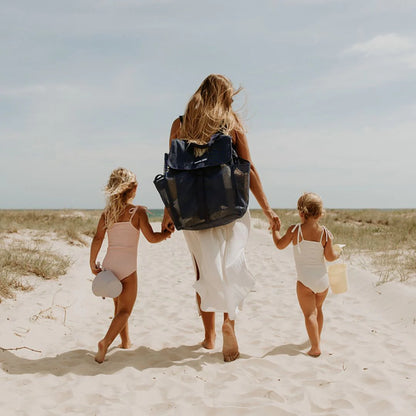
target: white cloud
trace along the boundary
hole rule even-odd
[[[416,41],[410,37],[393,33],[376,36],[365,42],[356,43],[342,51],[339,55],[339,59],[330,70],[317,78],[309,87],[310,91],[316,90],[333,92],[347,92],[363,90],[370,88],[378,87],[379,88],[387,84],[400,81],[401,82],[413,76],[416,65]]]
[[[390,33],[388,34],[379,35],[367,41],[355,44],[345,50],[343,54],[362,54],[366,56],[383,56],[400,54],[414,50],[414,41],[408,37],[394,33]]]

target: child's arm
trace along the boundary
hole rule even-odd
[[[292,233],[293,229],[296,226],[292,225],[288,228],[288,229],[283,237],[281,237],[280,233],[277,229],[273,229],[272,232],[273,240],[275,244],[278,249],[283,249],[285,248],[292,242],[294,234]]]
[[[105,223],[104,212],[101,216],[97,226],[97,229],[91,244],[90,255],[90,267],[93,274],[95,275],[101,271],[101,268],[97,267],[96,260],[104,239],[105,233]]]
[[[331,236],[328,236],[328,238],[324,246],[324,256],[326,260],[331,262],[332,261],[337,260],[340,256],[341,252],[337,253],[334,249]]]
[[[171,236],[171,232],[167,229],[160,232],[154,232],[148,218],[147,213],[145,208],[140,206],[137,211],[138,228],[142,231],[146,239],[151,243],[157,243],[163,241]]]

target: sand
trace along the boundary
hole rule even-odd
[[[3,301],[0,305],[0,405],[1,415],[216,415],[332,415],[336,416],[383,415],[413,415],[416,407],[416,288],[398,283],[377,284],[377,276],[355,267],[349,267],[349,292],[339,295],[329,294],[324,306],[325,321],[322,339],[322,355],[316,359],[306,355],[309,344],[295,292],[295,274],[291,248],[281,251],[275,250],[269,233],[257,225],[252,230],[247,251],[247,261],[257,280],[255,289],[248,297],[236,323],[241,355],[234,363],[224,363],[222,355],[221,316],[217,316],[217,346],[210,352],[199,346],[203,336],[202,325],[198,316],[192,284],[194,279],[192,263],[181,232],[176,232],[170,240],[152,246],[141,237],[139,248],[139,296],[129,324],[133,344],[129,351],[112,347],[103,365],[93,361],[97,342],[107,330],[113,311],[112,300],[97,298],[91,292],[92,277],[88,266],[89,248],[54,242],[55,249],[74,260],[67,275],[52,281],[36,280],[34,291],[18,293],[16,299]]]

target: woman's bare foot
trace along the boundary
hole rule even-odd
[[[201,343],[202,347],[206,348],[207,349],[214,349],[215,347],[215,342],[216,336],[215,334],[211,336],[206,336],[204,340]]]
[[[238,345],[235,333],[233,324],[227,319],[223,324],[222,328],[223,338],[223,354],[225,362],[230,362],[236,360],[239,356]]]
[[[95,356],[95,361],[99,363],[102,363],[104,360],[108,347],[106,347],[104,341],[102,340],[98,342],[98,351],[96,355]]]
[[[311,348],[308,352],[307,354],[310,356],[315,358],[320,356],[321,354],[321,352],[319,348]]]

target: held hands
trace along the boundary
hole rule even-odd
[[[173,231],[169,231],[171,230],[167,228],[165,229],[162,228],[161,233],[163,237],[164,240],[171,237],[171,235]]]
[[[171,222],[173,221],[169,222],[164,226],[163,231],[168,231],[170,234],[174,232],[175,231],[175,227],[173,222]]]
[[[269,222],[269,230],[274,231],[280,231],[281,226],[281,222],[280,219],[274,211],[270,209],[271,210],[266,211],[265,214],[268,218]]]
[[[269,229],[271,232],[280,231],[281,225],[279,220],[279,222],[275,221],[272,225],[270,225]]]
[[[175,231],[175,227],[173,222],[169,215],[165,214],[162,221],[161,228],[161,232],[169,231],[170,234],[174,232]]]

